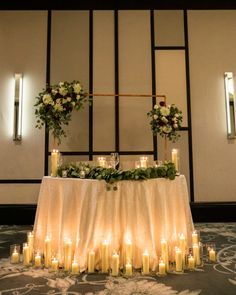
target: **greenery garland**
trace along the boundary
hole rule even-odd
[[[59,177],[78,178],[90,179],[105,180],[107,184],[107,189],[110,190],[113,186],[113,190],[117,190],[117,186],[114,184],[118,181],[127,180],[132,180],[136,181],[139,180],[143,180],[155,178],[166,178],[171,180],[175,180],[176,171],[175,166],[171,161],[166,161],[161,165],[156,167],[140,168],[128,170],[124,170],[111,168],[106,168],[99,166],[92,166],[85,162],[80,162],[77,164],[71,164],[61,165],[58,169],[57,173]]]

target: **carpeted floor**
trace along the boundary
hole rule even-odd
[[[195,224],[196,229],[199,229],[201,234],[201,240],[203,244],[210,243],[215,243],[217,247],[217,264],[208,264],[205,259],[204,266],[191,273],[187,271],[182,274],[169,274],[165,277],[151,276],[142,276],[139,272],[135,273],[133,277],[128,279],[124,277],[115,278],[101,274],[89,274],[83,273],[78,276],[70,276],[61,271],[56,275],[50,272],[46,269],[24,268],[21,264],[17,265],[11,265],[8,258],[10,245],[16,243],[21,244],[26,241],[26,235],[27,231],[31,230],[32,226],[0,226],[0,295],[7,294],[19,295],[22,294],[69,294],[78,295],[82,294],[91,295],[137,295],[141,294],[164,295],[170,295],[174,294],[185,295],[236,295],[236,223],[210,223],[206,224]]]

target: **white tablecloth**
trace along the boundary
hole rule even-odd
[[[61,178],[44,177],[41,185],[34,227],[35,243],[35,250],[43,252],[45,236],[49,235],[52,239],[53,254],[58,256],[59,260],[63,260],[63,243],[65,238],[70,238],[73,243],[73,249],[79,257],[81,267],[87,267],[87,252],[90,248],[95,250],[97,264],[99,259],[101,244],[105,239],[110,241],[110,251],[117,250],[122,256],[126,237],[132,239],[133,249],[133,265],[137,268],[141,267],[142,261],[142,254],[146,249],[150,254],[152,269],[156,264],[160,255],[160,241],[162,237],[168,240],[170,251],[178,242],[178,235],[183,233],[187,240],[187,245],[191,246],[191,236],[193,225],[189,204],[188,191],[185,177],[181,175],[172,180],[159,178],[141,181],[121,181],[117,183],[117,191],[107,191],[105,181],[81,179]]]

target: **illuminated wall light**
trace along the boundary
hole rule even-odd
[[[236,122],[235,105],[235,101],[234,84],[233,73],[231,72],[226,72],[224,73],[225,87],[225,96],[226,108],[227,128],[227,135],[228,139],[235,139],[236,137]]]
[[[15,88],[14,107],[14,131],[13,140],[16,141],[21,141],[22,139],[22,110],[23,90],[23,74],[21,73],[16,73],[15,76]]]

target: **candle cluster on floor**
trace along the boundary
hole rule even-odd
[[[32,231],[27,234],[27,242],[23,244],[21,256],[20,245],[11,245],[10,252],[10,262],[14,264],[22,262],[24,266],[33,266],[37,268],[45,267],[52,271],[57,271],[61,269],[72,274],[79,274],[81,270],[79,262],[79,257],[78,253],[73,253],[72,242],[69,238],[65,239],[63,247],[63,261],[60,262],[56,254],[52,252],[52,241],[50,237],[46,235],[44,242],[44,249],[42,254],[34,248],[34,236]],[[160,276],[164,276],[169,272],[182,272],[185,270],[194,271],[196,267],[202,266],[203,257],[202,256],[202,244],[200,240],[198,232],[194,231],[192,234],[192,247],[188,249],[186,240],[184,234],[179,234],[177,242],[178,246],[173,249],[174,257],[173,261],[170,260],[170,250],[168,246],[168,241],[164,239],[160,240],[160,256],[155,268],[156,269],[150,269],[150,255],[147,250],[144,250],[141,258],[142,264],[142,274],[147,275],[151,273],[155,273]],[[110,244],[108,240],[104,240],[101,244],[99,255],[99,263],[96,264],[96,251],[93,249],[88,250],[86,263],[87,267],[85,271],[89,273],[93,273],[98,270],[102,273],[109,273],[113,276],[117,276],[122,273],[126,276],[132,276],[134,270],[133,263],[133,244],[131,239],[127,239],[124,246],[124,252],[122,256],[120,255],[119,251],[114,251],[110,254]],[[208,262],[216,262],[216,251],[214,245],[206,245],[207,255]]]

